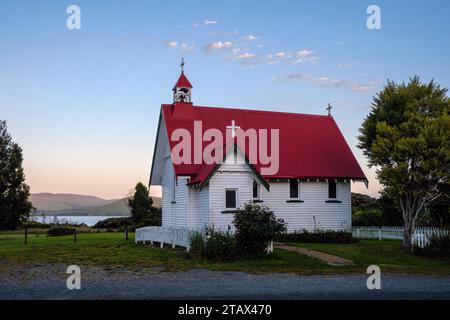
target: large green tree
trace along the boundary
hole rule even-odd
[[[29,188],[25,183],[25,177],[22,165],[23,160],[22,151],[18,144],[13,142],[11,137],[7,130],[7,126],[5,121],[0,120],[0,230],[14,230],[19,226],[20,222],[26,220],[32,208],[32,204],[29,200]]]
[[[370,114],[364,121],[360,129],[359,146],[367,157],[370,166],[376,166],[378,179],[384,187],[384,191],[397,199],[402,212],[404,227],[404,233],[403,246],[412,250],[412,238],[417,220],[423,213],[427,205],[442,195],[444,188],[449,182],[450,154],[450,100],[447,94],[447,89],[441,87],[433,81],[426,83],[421,82],[419,77],[415,76],[407,83],[397,84],[389,80],[381,91],[374,97]]]

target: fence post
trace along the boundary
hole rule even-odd
[[[78,242],[77,241],[77,232],[75,227],[74,229],[74,243]]]
[[[28,229],[29,228],[25,227],[24,232],[24,242],[25,246],[27,243],[28,233]]]
[[[378,233],[378,237],[381,242],[382,238],[381,227],[379,227]]]
[[[128,226],[125,226],[125,240],[128,241]]]
[[[357,232],[357,238],[360,239],[360,230],[358,227]]]

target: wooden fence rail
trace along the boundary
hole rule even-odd
[[[394,226],[390,226],[374,227],[376,226],[362,227],[356,226],[352,228],[352,233],[355,238],[362,239],[376,239],[380,240],[387,239],[396,239],[400,240],[403,239],[404,230],[403,227]],[[418,246],[422,248],[426,246],[429,242],[430,237],[434,235],[441,236],[448,235],[449,231],[444,229],[432,227],[417,227],[413,235],[412,240],[413,244]]]
[[[162,248],[166,244],[170,244],[172,247],[179,246],[186,248],[189,252],[190,248],[190,238],[192,233],[196,231],[187,228],[171,227],[153,226],[136,229],[135,234],[135,242],[149,243],[158,242]]]

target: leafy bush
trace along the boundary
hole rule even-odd
[[[161,215],[156,214],[156,215],[149,216],[142,218],[139,223],[134,223],[134,220],[130,217],[110,218],[97,222],[94,226],[94,228],[101,229],[116,229],[122,232],[127,225],[130,232],[134,232],[138,228],[149,226],[161,226]],[[154,209],[159,212],[158,209]]]
[[[271,241],[280,233],[286,230],[286,225],[283,219],[276,218],[274,214],[269,208],[248,202],[243,208],[236,211],[233,223],[236,228],[236,242],[238,253],[242,256],[256,256],[264,254]]]
[[[190,255],[195,258],[200,258],[218,262],[230,261],[236,258],[236,242],[234,236],[227,232],[217,231],[210,227],[205,233],[197,232],[192,235],[190,239],[191,248],[190,251]]]
[[[230,261],[236,258],[236,241],[234,235],[227,232],[217,231],[212,230],[206,233],[206,239],[204,249],[204,257],[209,260],[216,261]]]
[[[309,243],[353,243],[357,240],[353,238],[351,232],[339,231],[334,231],[330,230],[324,231],[318,230],[314,232],[309,232],[306,230],[301,231],[296,231],[292,233],[284,233],[280,234],[275,237],[276,241],[283,242]]]
[[[204,235],[200,232],[195,232],[191,235],[190,240],[190,249],[189,253],[191,257],[196,258],[204,258],[204,254],[205,242]]]
[[[161,217],[160,215],[158,216],[150,216],[143,218],[140,222],[135,224],[132,226],[134,229],[148,226],[161,226]]]
[[[101,229],[117,229],[124,226],[133,224],[132,223],[132,221],[131,217],[123,217],[119,218],[110,218],[103,220],[97,222],[94,226],[94,228]]]
[[[74,228],[64,227],[55,227],[48,230],[47,233],[48,236],[59,236],[72,235],[74,234],[76,230]]]
[[[37,222],[38,221],[31,221],[27,222],[23,222],[21,226],[22,228],[35,229],[48,229],[55,225],[53,225],[53,224]]]
[[[434,257],[441,256],[450,256],[450,234],[448,235],[439,236],[437,235],[432,235],[428,244],[423,248],[416,246],[413,249],[413,253],[417,255],[424,256]]]
[[[383,224],[383,215],[381,210],[376,208],[370,208],[368,209],[355,211],[352,215],[352,225],[361,226],[382,226]]]

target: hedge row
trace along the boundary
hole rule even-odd
[[[333,231],[329,230],[325,231],[319,230],[313,232],[309,232],[306,230],[302,231],[297,231],[290,233],[282,233],[275,236],[275,241],[280,242],[306,243],[353,243],[358,241],[353,238],[351,232],[341,231]]]

